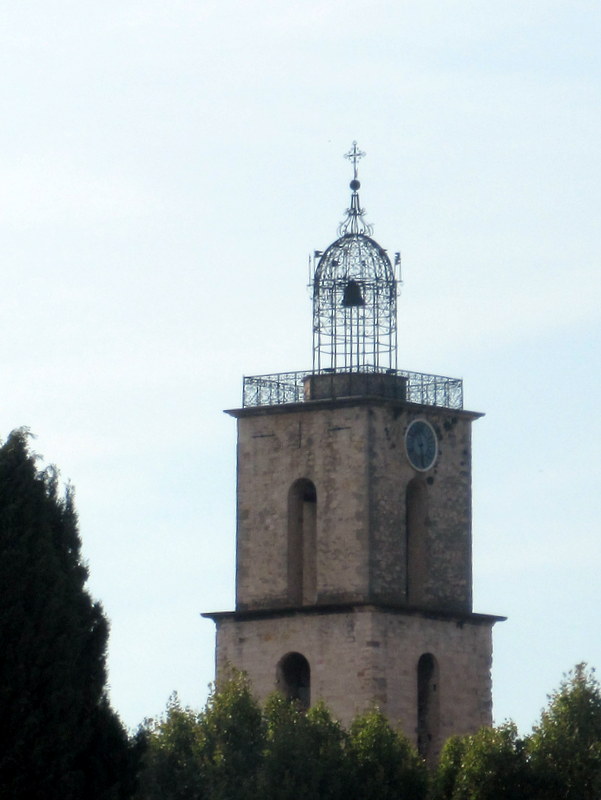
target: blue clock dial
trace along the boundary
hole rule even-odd
[[[421,471],[425,471],[431,468],[435,461],[437,456],[437,441],[435,432],[431,425],[423,420],[416,420],[411,423],[407,429],[405,436],[405,445],[408,458],[412,466],[416,469]]]

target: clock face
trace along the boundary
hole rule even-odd
[[[405,444],[407,455],[412,466],[419,471],[426,471],[432,467],[437,457],[437,440],[435,432],[431,425],[423,420],[415,420],[409,425],[405,434]]]

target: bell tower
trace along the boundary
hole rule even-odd
[[[313,365],[311,370],[244,378],[243,407],[229,411],[238,426],[236,610],[206,614],[217,626],[216,667],[218,676],[229,664],[246,671],[260,699],[278,689],[305,707],[321,698],[344,724],[374,703],[407,734],[427,760],[435,759],[446,737],[473,731],[492,722],[491,693],[492,625],[504,618],[472,612],[471,539],[471,425],[481,414],[463,409],[462,380],[397,369],[398,254],[392,263],[386,251],[374,240],[359,200],[358,162],[364,154],[354,145],[346,156],[352,162],[351,201],[337,238],[325,251],[315,251],[313,282]]]

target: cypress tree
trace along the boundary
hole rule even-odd
[[[88,572],[82,556],[72,489],[59,494],[57,471],[53,468],[38,469],[38,458],[29,451],[27,430],[14,430],[0,450],[0,798],[67,799],[127,798],[133,762],[126,734],[106,699],[106,654],[108,627],[101,605],[93,601],[85,588]]]

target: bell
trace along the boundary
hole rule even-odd
[[[354,280],[349,280],[344,289],[342,304],[345,307],[365,306],[365,301],[362,295],[360,284]]]

